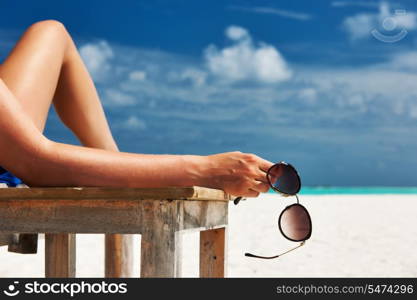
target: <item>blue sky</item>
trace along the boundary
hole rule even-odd
[[[96,84],[116,139],[122,151],[146,153],[207,154],[237,150],[255,153],[272,161],[286,160],[299,169],[304,185],[366,186],[370,185],[417,186],[417,3],[406,1],[158,1],[10,1],[0,3],[0,58],[4,59],[24,29],[35,21],[52,18],[63,22],[74,38]],[[70,143],[78,142],[60,123],[52,111],[47,126],[46,135],[55,140]]]

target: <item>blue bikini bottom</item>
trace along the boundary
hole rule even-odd
[[[0,166],[0,183],[4,183],[8,185],[10,187],[15,187],[19,184],[23,184],[23,181],[6,170]]]

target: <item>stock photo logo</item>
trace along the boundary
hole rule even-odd
[[[7,289],[4,290],[3,293],[8,296],[12,297],[17,295],[21,292],[17,289],[17,285],[19,284],[19,281],[14,281],[13,284],[8,285]]]
[[[30,294],[34,295],[38,294],[42,295],[51,294],[59,295],[58,294],[71,296],[71,298],[79,294],[99,294],[103,295],[110,294],[125,294],[128,292],[127,287],[127,283],[124,282],[118,283],[107,282],[102,280],[97,282],[87,282],[83,280],[79,282],[44,282],[35,280],[24,283],[22,283],[20,288],[18,289],[19,281],[14,281],[13,284],[9,284],[3,291],[6,296],[13,297],[22,294],[26,295]]]
[[[374,28],[371,33],[376,39],[382,42],[389,43],[394,43],[399,41],[403,39],[408,33],[407,29],[400,27],[398,23],[399,18],[407,16],[406,10],[401,9],[397,9],[394,14],[386,17],[382,19],[381,26],[383,28],[377,29]],[[385,32],[381,32],[380,30],[381,29]]]

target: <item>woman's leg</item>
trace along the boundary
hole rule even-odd
[[[22,105],[39,130],[43,132],[51,103],[53,102],[57,112],[63,122],[69,127],[85,146],[109,150],[118,151],[117,146],[112,136],[102,107],[92,80],[87,71],[69,34],[61,23],[54,21],[43,21],[34,24],[26,31],[8,57],[0,67],[0,76]],[[106,277],[129,276],[131,255],[130,251],[131,239],[129,235],[106,235]]]
[[[34,24],[25,32],[8,57],[0,67],[0,76],[23,106],[38,128],[43,132],[51,102],[55,105],[56,111],[64,123],[69,127],[85,146],[117,151],[117,146],[112,136],[101,104],[92,80],[69,34],[61,23],[54,21],[43,21]]]

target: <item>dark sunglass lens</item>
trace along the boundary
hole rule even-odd
[[[309,215],[306,209],[302,205],[298,204],[293,204],[295,205],[288,206],[281,214],[279,218],[279,228],[282,234],[288,239],[295,241],[301,241],[305,240],[309,238],[311,234],[311,220]]]
[[[269,170],[267,175],[269,182],[274,188],[283,193],[292,195],[296,194],[300,190],[301,184],[300,179],[295,169],[291,166],[283,163],[280,163],[275,165]]]

